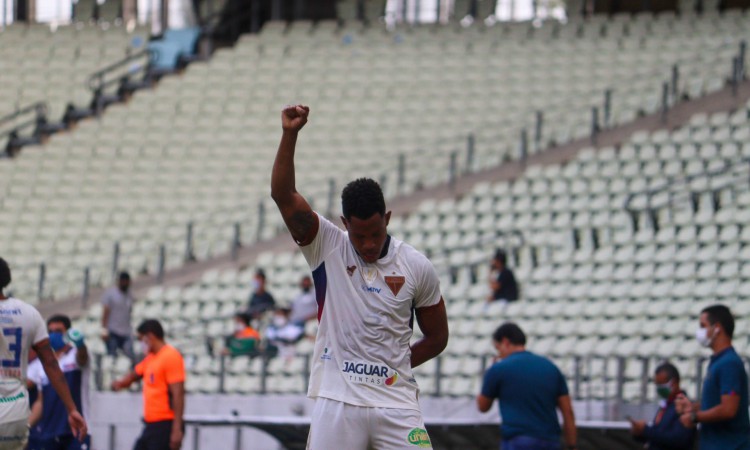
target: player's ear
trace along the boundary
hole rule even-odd
[[[391,211],[387,211],[385,215],[385,222],[386,226],[388,226],[390,219],[391,215]]]
[[[349,229],[349,222],[347,220],[344,216],[340,216],[340,218],[345,227],[348,232]]]

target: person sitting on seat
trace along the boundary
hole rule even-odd
[[[234,325],[235,329],[234,333],[226,338],[226,345],[222,353],[233,357],[244,355],[248,355],[253,356],[258,354],[258,350],[260,338],[260,334],[250,325],[250,317],[247,313],[239,312],[234,316]]]

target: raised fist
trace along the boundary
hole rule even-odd
[[[309,113],[309,107],[301,105],[287,105],[282,112],[282,128],[286,131],[298,131],[303,128],[307,121]]]

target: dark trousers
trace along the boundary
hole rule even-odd
[[[29,439],[28,450],[85,450],[91,448],[91,440],[89,434],[82,442],[70,435],[47,439],[31,438]]]
[[[173,420],[168,420],[149,423],[145,423],[143,430],[141,435],[135,443],[134,450],[169,450],[170,438]]]
[[[561,446],[559,442],[545,440],[527,436],[517,436],[512,438],[503,440],[501,448],[503,450],[560,450]]]

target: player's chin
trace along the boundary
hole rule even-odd
[[[373,263],[377,262],[378,258],[378,255],[373,254],[371,255],[363,255],[363,258],[365,262],[369,263]]]

